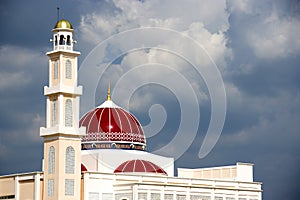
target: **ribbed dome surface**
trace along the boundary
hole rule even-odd
[[[149,161],[143,160],[131,160],[127,161],[118,166],[114,171],[114,173],[151,173],[167,175],[167,173],[160,167],[153,163]]]
[[[86,127],[86,136],[83,136],[82,141],[83,145],[89,143],[95,145],[87,148],[112,148],[112,146],[102,145],[100,144],[110,144],[119,145],[118,147],[114,146],[114,148],[133,148],[139,146],[145,146],[146,144],[145,136],[141,126],[137,119],[130,113],[121,108],[116,105],[110,100],[106,101],[100,106],[90,111],[83,116],[79,123],[80,128],[82,126]]]

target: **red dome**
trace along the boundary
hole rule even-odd
[[[144,150],[146,145],[146,141],[144,133],[142,127],[136,118],[130,113],[121,108],[114,104],[111,100],[107,100],[101,105],[85,114],[81,119],[79,123],[80,128],[82,126],[86,127],[86,135],[82,139],[82,149],[105,148],[114,148],[135,149],[139,149]]]
[[[149,161],[143,160],[130,160],[128,161],[127,161],[118,166],[114,171],[114,173],[153,173],[167,175],[167,173],[160,167]]]
[[[81,164],[81,172],[83,172],[88,171],[84,164],[82,162]]]

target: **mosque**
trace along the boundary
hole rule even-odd
[[[44,140],[44,154],[42,171],[0,176],[0,199],[31,200],[262,200],[262,183],[253,181],[253,164],[237,162],[235,165],[193,169],[183,168],[177,168],[177,176],[174,176],[174,159],[170,157],[165,157],[147,152],[146,138],[141,125],[136,117],[113,102],[110,95],[110,88],[108,84],[107,98],[103,103],[80,118],[79,117],[80,96],[82,95],[82,86],[77,86],[78,73],[77,58],[81,53],[73,50],[74,41],[73,36],[74,29],[68,20],[59,20],[53,29],[53,36],[51,40],[54,48],[46,54],[49,58],[49,86],[44,86],[44,94],[46,98],[46,127],[40,128],[40,135]]]

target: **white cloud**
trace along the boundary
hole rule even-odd
[[[296,55],[300,50],[300,22],[297,16],[291,14],[290,16],[283,12],[283,8],[280,8],[286,6],[284,2],[266,1],[262,2],[250,1],[229,1],[229,11],[234,15],[235,19],[241,21],[239,25],[241,36],[246,42],[258,58],[269,60],[276,58],[285,58],[291,55]]]
[[[82,16],[80,25],[81,39],[88,42],[95,44],[112,35],[128,29],[140,27],[160,27],[172,29],[182,32],[188,30],[191,24],[200,22],[204,24],[205,28],[214,33],[223,32],[228,29],[228,14],[226,10],[226,6],[225,1],[219,0],[213,1],[204,1],[200,2],[195,0],[191,0],[183,2],[178,0],[174,1],[161,1],[157,0],[140,2],[142,1],[121,0],[123,1],[113,1],[114,5],[114,9],[110,10],[110,15],[101,12],[96,8],[90,13]]]
[[[32,49],[20,47],[18,46],[8,45],[4,45],[0,47],[0,64],[7,69],[8,67],[14,69],[24,70],[29,69],[32,67],[32,63],[43,60],[43,61],[46,60],[45,55],[41,55],[40,51],[33,51]],[[28,67],[24,69],[25,66]]]
[[[300,31],[300,21],[295,19],[288,18],[284,17],[279,19],[275,12],[276,18],[272,19],[268,18],[264,20],[260,25],[259,23],[255,29],[257,31],[249,32],[248,37],[248,41],[254,52],[258,57],[268,59],[279,58],[286,57],[293,54],[297,54],[300,50],[300,37],[299,39]]]
[[[29,78],[28,75],[23,72],[12,72],[10,73],[6,72],[2,72],[0,75],[0,91],[11,88],[12,86],[15,87],[23,87],[29,83],[32,80],[30,76]]]
[[[202,103],[208,99],[208,94],[204,93],[201,80],[201,76],[209,76],[205,79],[214,79],[217,74],[208,73],[210,67],[216,68],[215,63],[222,71],[226,66],[226,59],[231,58],[231,50],[226,46],[227,40],[225,33],[228,28],[228,14],[225,1],[213,1],[201,2],[193,0],[183,2],[177,1],[135,1],[123,0],[121,1],[113,1],[114,5],[114,9],[110,10],[110,14],[98,12],[96,7],[92,13],[81,16],[80,33],[81,43],[86,42],[95,45],[111,36],[114,37],[106,46],[106,59],[99,55],[96,59],[108,62],[113,61],[108,59],[111,55],[118,56],[122,53],[127,52],[119,66],[117,65],[111,66],[107,73],[110,80],[114,79],[116,81],[131,69],[137,66],[145,64],[154,63],[165,65],[176,71],[180,75],[184,76],[189,82],[189,86],[193,87],[195,93]],[[164,73],[158,68],[153,68],[151,72],[140,71],[135,73],[131,78],[130,85],[147,80],[150,82],[155,73],[155,78],[163,81],[167,78],[171,80],[170,73]],[[133,31],[116,38],[114,34],[140,27],[156,27],[162,28],[147,32],[142,30],[135,32]],[[171,85],[180,88],[181,93],[185,93],[185,86],[175,81],[170,81]],[[152,46],[147,52],[140,51],[132,52],[128,52],[137,47],[142,48]],[[136,102],[136,105],[140,105],[146,102],[143,98],[140,103]],[[202,75],[198,74],[197,70],[202,71]],[[187,62],[191,62],[195,66],[192,66]],[[216,84],[214,80],[209,84]],[[218,84],[211,87],[220,87]],[[125,100],[127,98],[119,98]],[[152,98],[145,98],[149,100]]]

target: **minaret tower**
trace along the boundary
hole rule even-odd
[[[54,37],[49,41],[53,42],[53,50],[47,53],[49,60],[49,87],[45,85],[44,94],[47,98],[46,115],[46,127],[40,128],[40,136],[44,138],[44,162],[43,166],[44,172],[44,190],[43,199],[46,200],[80,200],[81,162],[81,138],[85,133],[85,128],[79,128],[79,99],[82,92],[82,87],[77,85],[77,57],[81,54],[73,50],[73,46],[75,42],[73,38],[73,28],[69,21],[65,20],[59,20],[52,31]]]

